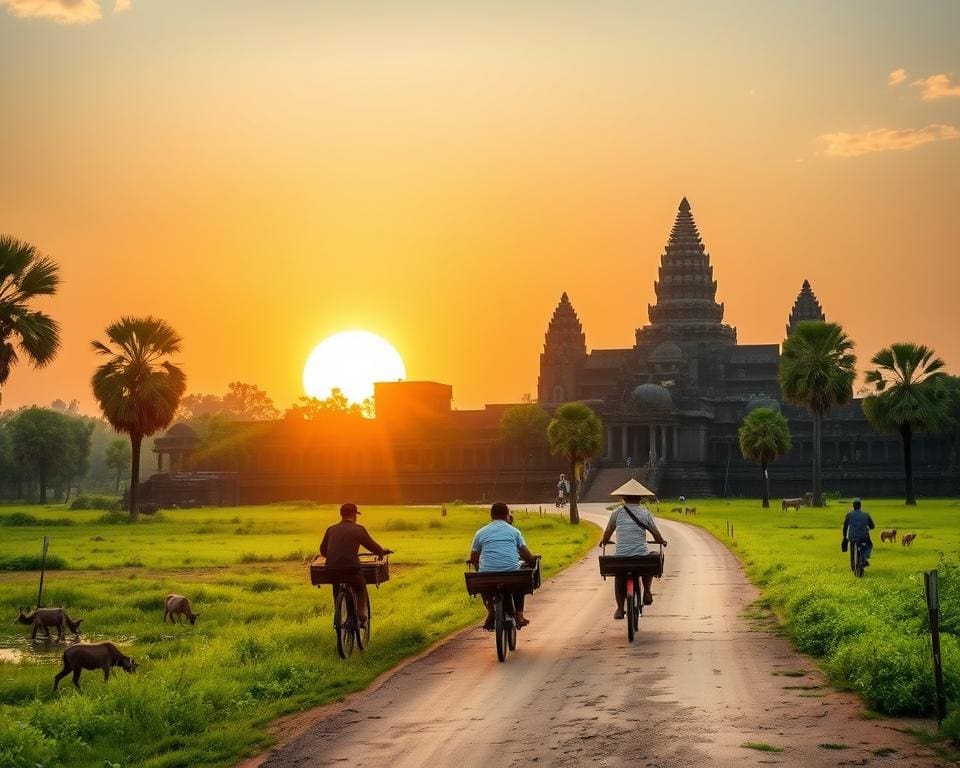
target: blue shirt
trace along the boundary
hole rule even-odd
[[[479,571],[505,571],[516,570],[520,568],[519,549],[526,546],[520,531],[504,520],[494,520],[476,532],[471,548],[472,552],[480,552]]]
[[[850,510],[845,517],[843,527],[843,533],[844,537],[852,541],[861,542],[870,542],[869,530],[875,527],[874,522],[868,513],[862,510]]]

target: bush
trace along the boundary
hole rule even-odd
[[[0,571],[29,571],[40,570],[41,566],[41,557],[38,553],[34,555],[24,555],[0,557]],[[67,563],[65,559],[57,555],[53,555],[48,553],[46,557],[45,566],[46,570],[63,570],[68,568]]]
[[[38,518],[28,513],[18,511],[6,516],[0,516],[0,525],[15,527],[38,526],[70,526],[75,525],[75,521],[71,519],[67,518],[52,519],[48,518]]]
[[[421,530],[423,526],[420,523],[400,518],[392,518],[387,520],[383,528],[385,531],[416,531]]]
[[[27,723],[15,722],[12,718],[2,717],[0,721],[0,765],[11,768],[34,768],[48,764],[55,757],[55,750],[54,745],[44,739],[43,735],[38,729]]]
[[[283,502],[280,506],[293,509],[313,509],[319,507],[320,505],[317,501],[306,499],[299,500],[294,500]]]
[[[120,500],[114,497],[98,495],[81,495],[74,499],[70,507],[71,510],[90,510],[119,511],[121,504]]]

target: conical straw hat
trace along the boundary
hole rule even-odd
[[[644,486],[635,479],[631,479],[610,493],[611,496],[639,496],[654,497],[657,495]]]

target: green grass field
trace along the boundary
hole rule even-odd
[[[763,602],[780,616],[789,635],[800,650],[822,659],[824,668],[835,684],[860,692],[869,708],[891,714],[928,714],[933,710],[934,694],[931,654],[922,572],[937,567],[940,577],[942,649],[948,698],[960,704],[960,500],[924,500],[913,509],[898,500],[865,500],[864,507],[876,521],[873,558],[863,579],[855,579],[849,567],[849,556],[840,550],[842,518],[850,508],[849,500],[831,500],[828,508],[781,512],[779,498],[765,511],[757,500],[698,500],[686,504],[697,507],[697,515],[684,517],[668,512],[675,504],[663,499],[660,506],[663,517],[700,525],[725,542],[744,564],[751,579],[763,589]],[[898,529],[897,544],[881,544],[879,531],[890,528]],[[918,537],[910,548],[901,547],[900,536],[913,531]]]
[[[60,507],[0,508],[0,615],[7,618],[0,622],[0,763],[4,768],[46,766],[225,766],[269,743],[266,725],[279,715],[335,700],[368,684],[383,671],[449,633],[482,619],[483,607],[465,593],[462,574],[473,532],[489,519],[486,510],[463,506],[448,507],[448,517],[441,517],[438,508],[364,507],[361,519],[379,543],[397,551],[391,558],[391,581],[372,592],[372,648],[343,662],[336,654],[330,590],[310,587],[304,560],[316,550],[324,528],[339,519],[334,506],[289,505],[171,511],[135,526],[103,522],[100,511],[69,512]],[[66,679],[57,695],[52,692],[53,675],[60,669],[61,644],[29,643],[29,628],[13,623],[18,606],[33,606],[37,597],[37,573],[17,570],[34,564],[43,535],[51,536],[50,558],[60,558],[61,570],[47,571],[44,604],[65,606],[74,619],[83,618],[83,638],[90,641],[112,640],[141,664],[134,676],[116,670],[107,684],[99,673],[84,672],[79,694]],[[545,577],[576,560],[599,539],[594,526],[572,527],[555,519],[517,511],[516,521],[534,552],[542,554]],[[163,597],[170,592],[186,594],[203,614],[194,626],[161,624]]]

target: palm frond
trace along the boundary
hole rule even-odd
[[[46,365],[53,360],[60,348],[59,324],[43,312],[36,311],[23,313],[16,327],[20,337],[19,347],[33,365],[38,368]]]
[[[55,262],[48,257],[43,256],[34,261],[23,274],[19,281],[18,293],[25,298],[35,296],[55,294],[60,283],[59,268]]]

